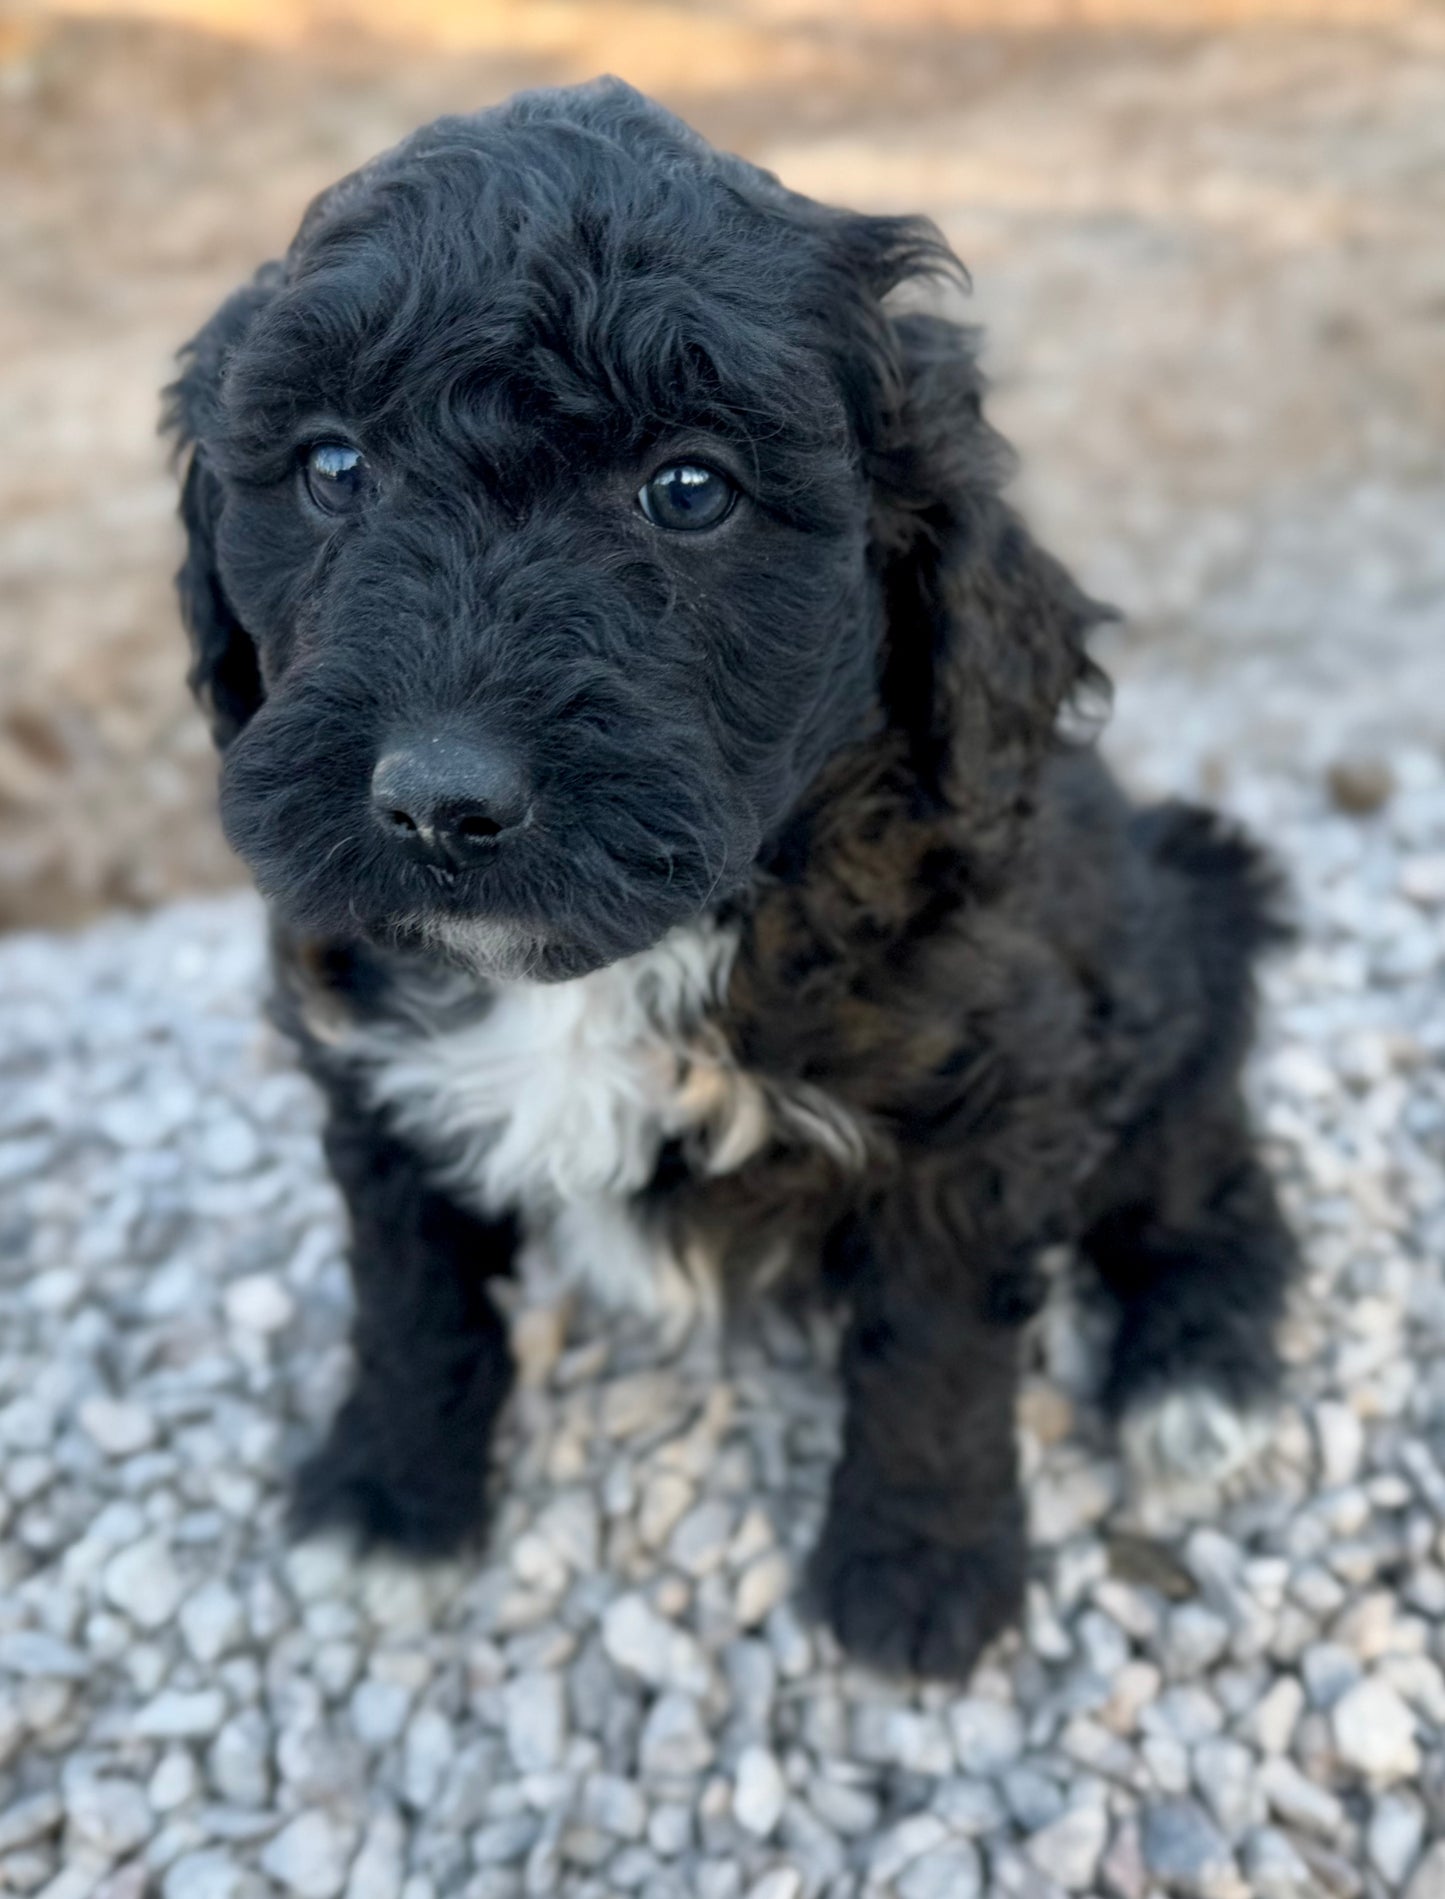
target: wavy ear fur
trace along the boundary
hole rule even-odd
[[[234,294],[182,352],[182,374],[165,392],[163,426],[175,436],[179,451],[187,456],[179,509],[186,536],[186,553],[176,579],[182,618],[191,641],[192,661],[187,681],[207,716],[216,745],[224,750],[260,705],[264,696],[256,648],[225,596],[217,566],[215,541],[224,503],[222,483],[208,463],[206,442],[216,417],[227,358],[276,287],[280,269],[273,265],[260,272],[252,283]]]
[[[1114,614],[1083,594],[1060,564],[1040,549],[999,492],[1012,464],[1006,445],[984,420],[974,332],[938,317],[909,313],[893,321],[892,413],[873,451],[878,500],[878,547],[884,573],[889,618],[882,689],[890,720],[906,734],[920,782],[931,795],[965,813],[980,849],[1007,848],[1016,820],[1028,810],[1038,766],[1058,742],[1059,718],[1080,696],[1105,694],[1108,683],[1085,649],[1090,629]]]

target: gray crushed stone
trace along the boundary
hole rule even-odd
[[[512,1315],[524,1377],[498,1456],[504,1479],[488,1558],[427,1573],[282,1539],[282,1472],[321,1427],[345,1382],[347,1302],[340,1212],[319,1160],[317,1102],[257,1013],[263,980],[260,908],[246,895],[0,947],[0,1889],[58,1899],[537,1899],[942,1899],[1179,1894],[1221,1899],[1445,1894],[1445,1009],[1445,768],[1424,749],[1393,756],[1378,798],[1313,768],[1238,764],[1229,803],[1274,839],[1300,890],[1302,941],[1270,970],[1255,1099],[1310,1266],[1287,1332],[1290,1390],[1264,1466],[1229,1498],[1134,1499],[1090,1397],[1090,1341],[1065,1304],[1038,1330],[1020,1416],[1038,1548],[1026,1632],[995,1647],[966,1692],[870,1679],[800,1618],[790,1585],[816,1527],[839,1429],[828,1333],[760,1310],[737,1340],[670,1336],[566,1302],[543,1273],[521,1286]]]

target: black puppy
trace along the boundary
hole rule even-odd
[[[931,224],[824,209],[704,142],[625,86],[607,82],[436,123],[319,198],[287,254],[229,300],[188,350],[171,417],[188,454],[182,596],[199,692],[223,750],[222,817],[273,907],[283,1016],[330,1101],[328,1152],[354,1226],[356,1386],[296,1491],[300,1526],[337,1522],[418,1553],[453,1549],[481,1524],[489,1437],[511,1381],[507,1336],[486,1288],[533,1230],[613,1297],[650,1298],[801,1274],[846,1300],[846,1441],[809,1586],[846,1648],[871,1662],[957,1677],[1018,1608],[1025,1562],[1013,1419],[1020,1325],[1038,1306],[1040,1250],[1073,1242],[1118,1316],[1106,1401],[1146,1458],[1206,1475],[1235,1461],[1278,1377],[1273,1337],[1293,1253],[1241,1109],[1237,1075],[1251,1032],[1251,958],[1273,935],[1271,880],[1246,842],[1197,809],[1131,809],[1092,754],[1059,735],[1071,699],[1100,682],[1083,643],[1100,614],[999,499],[1005,453],[982,417],[973,337],[948,321],[889,309],[898,287],[959,269]]]

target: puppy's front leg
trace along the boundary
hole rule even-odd
[[[846,1410],[843,1454],[833,1477],[827,1517],[808,1572],[811,1600],[851,1656],[886,1670],[962,1680],[989,1639],[1019,1615],[1025,1566],[1024,1514],[1017,1481],[1015,1410],[1018,1357],[1018,1292],[1029,1272],[983,1241],[966,1243],[909,1197],[851,1225],[845,1237],[853,1309],[842,1352]]]
[[[326,1134],[327,1157],[348,1204],[352,1228],[351,1267],[357,1308],[353,1331],[356,1365],[353,1387],[333,1422],[327,1442],[297,1472],[291,1522],[298,1535],[334,1525],[357,1532],[365,1544],[387,1544],[424,1557],[448,1554],[481,1530],[485,1512],[485,1486],[492,1428],[512,1383],[513,1367],[504,1325],[485,1288],[487,1278],[510,1267],[517,1237],[512,1222],[484,1223],[433,1187],[419,1157],[343,1084],[327,1078],[331,1111]]]

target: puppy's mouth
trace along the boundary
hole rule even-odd
[[[554,983],[583,976],[604,965],[608,957],[579,943],[541,936],[514,924],[491,919],[431,913],[415,919],[395,933],[402,944],[437,954],[481,981]]]
[[[264,707],[227,753],[221,779],[221,814],[228,841],[250,865],[260,892],[295,929],[431,953],[482,980],[568,981],[645,949],[672,928],[728,894],[751,859],[751,837],[735,841],[699,789],[682,778],[675,796],[599,777],[588,798],[546,800],[543,790],[508,834],[481,840],[459,862],[438,864],[424,851],[403,847],[375,821],[366,747],[346,754],[338,736],[323,773],[316,773],[317,730],[330,734],[338,722],[301,701]]]

